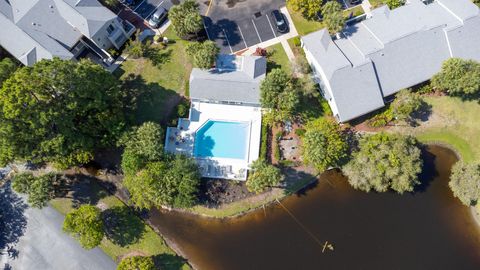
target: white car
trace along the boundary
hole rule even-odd
[[[157,28],[166,20],[167,16],[168,13],[166,9],[160,6],[150,18],[148,21],[148,24],[153,28]]]

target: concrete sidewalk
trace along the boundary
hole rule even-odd
[[[98,247],[91,250],[86,250],[81,247],[77,241],[62,231],[62,225],[65,217],[49,206],[42,209],[38,209],[32,208],[20,203],[17,203],[11,206],[18,208],[22,206],[22,209],[9,209],[15,213],[15,218],[11,220],[6,220],[7,228],[9,222],[13,226],[18,227],[17,220],[23,220],[20,227],[24,227],[26,220],[26,225],[18,235],[19,243],[7,243],[10,251],[5,250],[0,256],[0,269],[43,270],[61,270],[65,269],[74,270],[90,270],[94,269],[111,270],[117,269],[114,261],[101,250]],[[18,200],[18,196],[14,193],[9,191],[9,187],[0,187],[1,195],[0,200],[4,200],[2,205],[9,205],[9,200]]]

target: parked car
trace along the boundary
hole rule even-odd
[[[148,21],[148,24],[153,28],[157,28],[166,20],[167,16],[168,13],[166,9],[162,7],[160,7],[155,11]]]
[[[272,16],[275,22],[276,27],[279,33],[284,33],[288,32],[289,28],[287,23],[282,13],[278,10],[273,10],[271,13]]]

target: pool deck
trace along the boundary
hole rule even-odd
[[[210,120],[236,122],[246,122],[250,124],[247,147],[247,154],[245,159],[238,159],[211,157],[205,158],[195,157],[199,165],[202,177],[239,180],[246,180],[249,164],[258,158],[260,149],[261,123],[261,109],[257,107],[234,105],[210,103],[198,102],[191,102],[191,107],[188,119],[179,119],[178,127],[168,127],[166,137],[165,148],[166,152],[184,154],[190,156],[194,156],[195,134],[204,124]],[[235,140],[230,143],[234,144]]]

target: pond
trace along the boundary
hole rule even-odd
[[[424,172],[421,177],[422,187],[416,193],[400,195],[392,193],[365,193],[352,189],[341,174],[333,171],[323,174],[318,183],[308,189],[269,207],[238,218],[227,220],[206,219],[172,212],[155,211],[152,218],[163,234],[175,241],[193,265],[202,270],[237,269],[480,269],[480,230],[475,224],[468,208],[461,205],[448,188],[450,169],[457,159],[450,150],[432,145],[424,155]],[[333,250],[327,249],[322,253],[326,241],[332,245]]]

